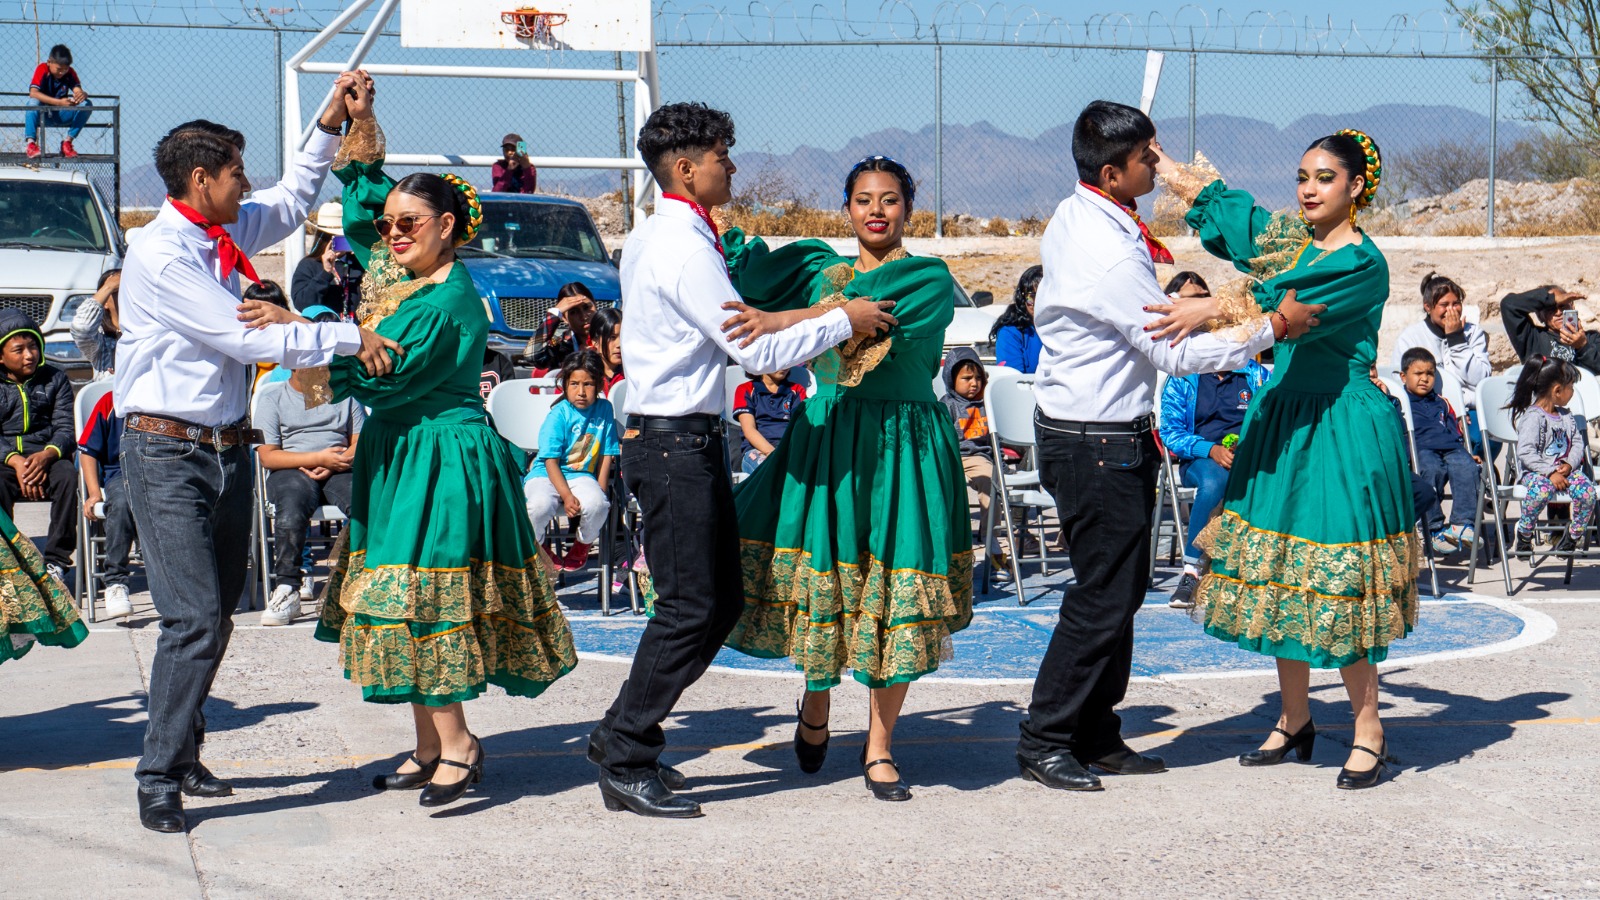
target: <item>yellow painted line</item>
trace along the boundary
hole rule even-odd
[[[1434,719],[1384,720],[1385,728],[1434,728],[1554,726],[1583,726],[1600,725],[1600,717],[1548,717],[1522,720],[1441,720]],[[241,770],[316,764],[337,763],[351,767],[400,755],[396,753],[250,760],[205,759],[209,767]],[[0,767],[0,773],[23,772],[84,772],[134,769],[138,761],[133,757],[78,765],[23,767]],[[1216,728],[1202,726],[1195,728],[1175,728],[1125,735],[1129,739],[1173,739],[1187,734],[1208,735],[1255,735],[1263,733],[1262,729]],[[675,752],[735,753],[760,751],[788,746],[790,741],[758,741],[714,746],[674,745],[671,749]],[[994,735],[909,738],[897,740],[896,745],[985,744],[1015,743],[1015,737]],[[550,758],[584,755],[585,746],[575,745],[558,749],[497,752],[496,758]],[[1343,727],[1324,731],[1343,731]]]

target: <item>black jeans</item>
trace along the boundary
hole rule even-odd
[[[102,524],[106,535],[104,573],[104,582],[108,585],[127,585],[131,575],[129,558],[135,533],[135,527],[125,476],[119,471],[116,476],[108,480],[102,488],[105,516]]]
[[[146,572],[161,627],[149,679],[148,720],[143,755],[135,771],[142,792],[174,792],[197,760],[197,748],[204,738],[203,708],[233,630],[232,614],[245,587],[252,514],[253,480],[245,446],[218,451],[198,442],[127,430],[121,441],[123,471],[144,555]]]
[[[76,547],[78,518],[82,513],[77,497],[77,471],[72,458],[61,458],[52,462],[48,469],[45,491],[46,498],[50,504],[49,530],[43,556],[46,561],[67,569],[72,567]],[[16,471],[9,466],[0,465],[0,510],[14,520],[13,512],[16,503],[24,499]]]
[[[335,473],[320,483],[297,468],[274,470],[268,476],[266,482],[267,499],[274,507],[273,539],[274,547],[274,580],[299,582],[301,578],[301,563],[311,516],[323,505],[333,505],[348,516],[352,486],[352,472]]]
[[[719,435],[647,432],[622,441],[621,468],[627,488],[637,497],[642,513],[642,538],[657,597],[652,618],[643,632],[627,679],[600,726],[610,733],[605,745],[606,771],[619,780],[633,782],[652,776],[665,743],[661,722],[669,715],[684,691],[704,673],[742,613],[743,591],[738,532],[724,439]]]
[[[1143,601],[1148,583],[1157,459],[1153,434],[1073,435],[1051,430],[1052,420],[1042,414],[1036,419],[1042,482],[1057,503],[1075,578],[1065,593],[1057,623],[1037,677],[1027,718],[1022,722],[1019,753],[1039,759],[1067,749],[1082,759],[1094,759],[1123,745],[1115,706],[1124,699],[1131,670],[1135,614]]]

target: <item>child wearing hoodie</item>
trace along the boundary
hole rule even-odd
[[[70,381],[65,372],[43,363],[43,338],[36,324],[21,310],[0,310],[0,447],[4,447],[4,466],[0,466],[0,510],[10,517],[18,500],[51,502],[49,529],[44,558],[51,573],[64,580],[65,572],[72,564],[77,538],[77,474],[73,460],[77,445],[74,433],[74,399]]]
[[[980,509],[980,521],[987,523],[995,464],[984,402],[988,376],[976,352],[970,348],[962,347],[951,350],[946,358],[942,374],[946,390],[941,400],[951,410],[960,442],[960,450],[967,480],[969,505],[975,501]],[[996,571],[1008,570],[1009,562],[1003,550],[994,559]]]

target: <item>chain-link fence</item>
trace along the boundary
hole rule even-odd
[[[740,40],[715,44],[663,41],[659,53],[663,100],[699,99],[734,112],[738,128],[739,189],[747,203],[835,208],[848,166],[867,154],[884,153],[905,162],[919,180],[918,205],[971,230],[1028,230],[1048,215],[1076,178],[1069,155],[1071,123],[1086,101],[1101,97],[1137,103],[1145,63],[1144,50],[1050,44],[909,41],[761,43]],[[1385,149],[1388,185],[1381,196],[1390,204],[1442,192],[1506,166],[1508,150],[1543,137],[1519,117],[1522,97],[1504,82],[1495,87],[1488,58],[1250,52],[1205,49],[1169,52],[1152,111],[1164,145],[1176,157],[1204,151],[1230,180],[1275,207],[1291,204],[1296,162],[1309,140],[1343,127],[1361,127]],[[148,156],[158,137],[175,123],[197,117],[225,122],[246,133],[246,169],[260,182],[282,168],[282,65],[314,32],[243,24],[224,28],[46,23],[0,20],[0,59],[9,60],[17,81],[53,43],[71,46],[87,92],[122,96],[123,206],[158,204],[162,191]],[[536,156],[612,156],[633,153],[631,84],[389,77],[380,88],[380,117],[395,151],[494,154],[507,131],[526,136]],[[404,49],[392,33],[378,40],[367,61],[505,66],[505,53]],[[596,198],[623,186],[620,173],[585,171],[541,172],[540,188]],[[634,69],[633,54],[570,54],[519,65]],[[1486,200],[1464,213],[1455,233],[1484,233]],[[308,121],[321,94],[316,76],[303,76],[301,121]],[[342,59],[352,53],[358,34],[336,38],[317,59]],[[15,126],[0,127],[0,154],[19,150],[22,135]],[[487,185],[489,173],[480,169],[468,177]]]

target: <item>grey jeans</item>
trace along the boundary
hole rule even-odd
[[[127,430],[122,440],[121,454],[128,495],[142,546],[152,599],[162,621],[149,681],[148,720],[143,756],[135,772],[142,793],[174,792],[194,765],[204,734],[203,707],[234,628],[231,617],[244,588],[247,571],[253,487],[247,447],[237,446],[219,452],[206,444]]]

